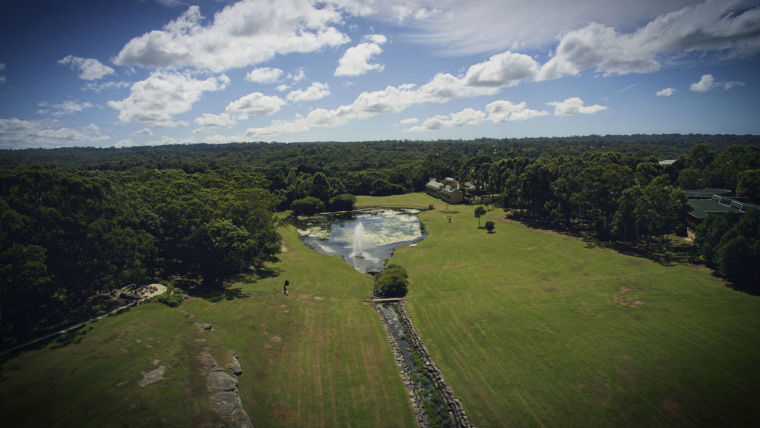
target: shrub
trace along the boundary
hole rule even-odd
[[[171,307],[177,307],[183,302],[184,298],[184,294],[181,290],[171,285],[168,287],[166,292],[156,297],[157,301]]]
[[[324,210],[324,203],[320,200],[314,197],[308,196],[307,197],[295,200],[291,204],[291,209],[295,215],[312,215]]]
[[[492,233],[495,228],[495,224],[493,221],[489,220],[485,222],[485,230],[486,228],[489,233]]]
[[[329,204],[331,210],[338,211],[349,211],[354,209],[354,205],[356,202],[356,196],[349,194],[340,194],[330,199]]]
[[[378,276],[376,282],[376,286],[378,293],[381,297],[402,297],[406,295],[408,290],[408,274],[404,268],[395,264],[388,264],[385,268]]]

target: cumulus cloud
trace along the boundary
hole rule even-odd
[[[415,124],[419,122],[419,119],[415,117],[410,118],[404,119],[403,119],[399,121],[400,124],[405,125],[411,125]]]
[[[198,6],[191,6],[178,18],[165,25],[162,30],[154,30],[131,40],[124,46],[114,60],[116,65],[137,65],[149,67],[176,67],[189,66],[219,72],[229,69],[249,66],[267,61],[276,55],[313,52],[323,48],[339,46],[349,41],[349,37],[337,30],[334,25],[342,22],[342,15],[332,7],[315,7],[309,0],[285,0],[274,2],[265,2],[254,0],[243,0],[220,10],[206,25]]]
[[[691,52],[708,52],[727,58],[744,58],[760,53],[760,7],[740,8],[738,1],[716,1],[708,0],[703,3],[686,7],[672,12],[660,15],[632,33],[620,33],[610,25],[595,23],[566,33],[561,37],[554,56],[541,67],[537,80],[553,79],[566,75],[576,75],[586,69],[594,68],[605,75],[617,75],[629,73],[649,73],[661,69],[661,57],[674,53]]]
[[[715,86],[715,82],[714,77],[710,74],[705,74],[701,76],[700,81],[690,84],[690,90],[696,92],[705,92],[711,90]]]
[[[674,95],[677,89],[670,87],[661,90],[657,91],[656,96],[663,96],[668,97]]]
[[[405,131],[415,132],[439,129],[445,127],[451,127],[472,126],[480,124],[486,121],[490,121],[494,123],[498,123],[527,120],[538,117],[547,115],[549,112],[535,110],[527,108],[526,102],[521,102],[517,104],[504,100],[497,100],[486,105],[485,111],[475,110],[471,108],[467,108],[459,112],[446,115],[439,115],[426,119],[421,125],[412,127]]]
[[[124,123],[141,122],[153,127],[170,127],[179,126],[185,123],[173,121],[173,116],[189,111],[194,103],[198,101],[204,92],[223,90],[231,81],[225,74],[218,77],[209,77],[203,80],[194,79],[189,73],[154,71],[147,79],[134,83],[131,87],[129,96],[121,101],[108,101],[108,106],[119,111],[119,120]]]
[[[121,88],[125,88],[130,86],[131,84],[130,82],[122,81],[115,82],[89,82],[82,87],[83,90],[87,90],[95,92],[100,92],[106,89]]]
[[[85,58],[69,55],[57,61],[59,65],[67,65],[80,73],[79,78],[85,80],[98,80],[108,75],[115,73],[114,69],[101,63],[97,60],[92,58]]]
[[[735,81],[717,82],[711,74],[705,74],[701,76],[699,81],[695,82],[690,85],[690,90],[696,92],[706,92],[712,89],[721,87],[726,90],[730,89],[737,86],[745,86],[745,83],[740,81]]]
[[[328,96],[330,92],[328,84],[319,82],[313,82],[311,86],[305,90],[295,90],[288,93],[287,98],[288,100],[293,102],[310,101],[318,100]]]
[[[214,127],[234,125],[237,121],[227,113],[222,113],[218,115],[208,113],[204,113],[203,115],[195,119],[194,122],[199,125],[203,126]]]
[[[554,114],[556,116],[564,116],[580,114],[593,114],[607,109],[607,106],[598,105],[584,106],[581,98],[577,97],[573,97],[560,101],[549,102],[546,104],[555,107]]]
[[[547,115],[549,112],[535,110],[527,108],[526,102],[522,102],[515,104],[505,100],[497,100],[486,105],[486,110],[489,114],[488,119],[493,122],[496,123],[527,120],[538,117]]]
[[[380,64],[370,62],[373,56],[378,55],[383,51],[380,45],[387,42],[387,38],[379,34],[365,36],[365,42],[353,47],[347,49],[343,56],[339,59],[339,64],[334,73],[335,76],[356,76],[361,75],[373,70],[383,71],[384,66]]]
[[[252,70],[246,74],[245,79],[251,82],[258,83],[266,84],[270,84],[278,82],[284,71],[278,68],[262,67]]]
[[[38,121],[29,121],[16,118],[0,119],[0,149],[19,149],[36,147],[48,148],[72,146],[84,146],[108,140],[108,136],[103,134],[97,125],[93,124],[77,128],[68,127],[57,121],[44,120]]]
[[[152,130],[146,127],[137,131],[136,131],[131,135],[138,137],[150,137],[153,135]]]
[[[50,105],[45,102],[38,103],[38,106],[42,108],[36,111],[40,114],[45,114],[49,113],[56,116],[61,116],[80,112],[93,106],[91,103],[87,102],[78,103],[78,102],[68,100],[62,103]]]
[[[528,56],[507,52],[496,55],[481,63],[473,64],[464,75],[457,76],[447,73],[438,73],[428,82],[420,86],[408,83],[397,86],[388,86],[382,90],[363,92],[357,96],[351,104],[343,105],[333,109],[315,108],[305,116],[289,120],[275,120],[267,127],[250,128],[240,134],[232,136],[215,135],[207,137],[207,142],[216,143],[225,141],[264,140],[284,133],[303,132],[316,127],[339,127],[351,121],[364,119],[386,113],[398,113],[413,105],[429,103],[444,103],[456,99],[496,94],[503,87],[516,85],[521,79],[526,79],[536,72],[538,65]],[[536,114],[524,111],[525,115]]]
[[[127,147],[150,146],[172,145],[181,144],[189,144],[194,142],[192,140],[188,139],[179,140],[175,138],[167,136],[161,136],[158,140],[143,141],[137,142],[129,139],[125,139],[117,141],[113,146],[119,148]]]
[[[281,106],[286,102],[277,96],[268,96],[258,92],[254,92],[240,98],[232,102],[226,107],[225,111],[229,114],[241,119],[246,119],[250,116],[269,115],[274,113],[280,110]]]

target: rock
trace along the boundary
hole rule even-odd
[[[141,372],[143,379],[139,382],[139,386],[144,387],[151,384],[159,381],[163,379],[163,376],[165,372],[165,367],[160,365],[157,369],[147,372]]]
[[[238,383],[236,379],[230,375],[223,371],[212,371],[209,375],[207,379],[207,389],[211,392],[216,392],[231,391],[233,392],[237,390]]]
[[[211,331],[213,328],[211,324],[207,323],[196,323],[197,328],[200,330]]]
[[[231,352],[229,361],[225,368],[227,368],[231,371],[237,376],[241,375],[243,371],[241,366],[240,365],[237,356],[234,352]]]
[[[253,427],[249,417],[242,406],[241,402],[237,393],[233,392],[224,391],[213,394],[210,398],[212,409],[223,418],[227,418],[233,422],[232,426],[239,427]]]

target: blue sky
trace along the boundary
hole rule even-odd
[[[91,146],[98,147],[244,141],[344,141],[390,139],[454,139],[648,133],[760,133],[760,2],[736,0],[594,0],[572,1],[345,0],[325,1],[291,0],[172,0],[72,1],[5,0],[0,11],[0,148]]]

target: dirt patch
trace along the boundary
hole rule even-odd
[[[301,293],[296,297],[300,300],[308,300],[311,296],[310,294],[306,293]]]
[[[165,367],[161,366],[156,369],[148,372],[141,372],[143,378],[138,384],[142,387],[155,383],[159,381],[163,380],[163,376],[165,372]]]
[[[672,389],[666,393],[665,397],[661,400],[660,404],[662,408],[666,411],[672,416],[679,419],[683,418],[683,410],[682,405],[678,396],[675,391]]]
[[[454,269],[463,267],[467,264],[463,263],[448,263],[443,267],[446,269]]]
[[[314,300],[321,301],[324,299],[323,297],[319,296],[314,296]]]
[[[287,404],[282,402],[274,402],[270,404],[269,408],[273,415],[278,419],[283,422],[287,422],[292,421],[293,417],[293,413]]]
[[[183,314],[186,318],[191,320],[195,318],[195,315],[191,313],[187,312],[183,310],[178,310],[179,313]]]
[[[634,296],[615,296],[615,303],[622,307],[632,307],[639,308],[645,306],[646,302],[640,300],[636,300]]]
[[[270,339],[270,341],[275,342],[280,342],[282,341],[281,337],[277,336],[272,336]]]
[[[282,253],[288,253],[289,251],[288,245],[284,242],[281,244],[280,251]]]
[[[596,398],[600,400],[606,400],[609,396],[609,380],[606,376],[602,375],[597,375],[595,378],[592,390]]]
[[[500,286],[493,286],[492,289],[495,290],[499,290],[500,288]]]
[[[630,292],[634,290],[630,288],[625,286],[620,286],[618,290],[618,293],[621,294],[625,294]]]

